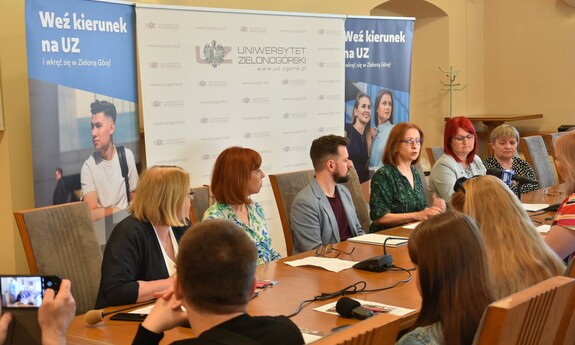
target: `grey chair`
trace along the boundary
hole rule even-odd
[[[314,170],[306,170],[287,173],[269,175],[270,180],[279,213],[286,244],[287,255],[293,254],[293,240],[290,222],[290,216],[291,206],[298,192],[308,184],[314,176]],[[369,231],[370,222],[368,206],[364,199],[357,172],[352,168],[349,173],[349,180],[344,185],[350,190],[358,218],[365,232]]]
[[[369,205],[365,200],[361,185],[356,171],[353,167],[349,173],[349,181],[343,184],[350,190],[358,218],[363,229],[368,234],[371,223],[369,216]]]
[[[555,170],[557,171],[557,162],[555,152],[555,143],[556,139],[557,139],[568,132],[556,132],[550,134],[551,138],[550,152],[554,162],[555,166]],[[563,183],[564,181],[561,175],[557,172],[558,181],[559,183]]]
[[[520,137],[522,150],[526,160],[533,168],[539,182],[539,186],[541,189],[558,184],[549,156],[544,140],[541,136]]]
[[[419,175],[422,182],[423,192],[424,190],[424,196],[426,201],[426,205],[431,206],[433,203],[433,193],[429,190],[427,176],[425,176],[425,173],[420,163],[419,163],[415,165],[415,167]]]
[[[202,220],[204,212],[213,204],[213,197],[211,196],[210,189],[208,185],[203,185],[203,186],[192,188],[193,193],[192,201],[190,207],[190,213],[189,217],[192,224],[196,224]]]
[[[15,217],[26,255],[31,274],[48,275],[57,275],[70,280],[72,284],[72,293],[76,302],[76,314],[83,314],[94,307],[100,281],[102,256],[99,244],[96,238],[90,213],[85,202],[77,202],[13,212]]]
[[[291,207],[296,195],[308,184],[314,176],[314,170],[306,170],[287,173],[269,175],[270,181],[278,209],[282,226],[286,247],[286,251],[288,256],[293,254],[293,240],[290,222]]]
[[[428,147],[427,146],[426,151],[430,164],[432,168],[433,166],[438,159],[444,154],[444,150],[443,146],[437,146],[433,147]]]

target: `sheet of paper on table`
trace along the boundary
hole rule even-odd
[[[528,204],[522,203],[523,208],[527,211],[538,211],[543,210],[543,209],[548,207],[550,205],[548,204]]]
[[[406,315],[414,311],[414,309],[410,309],[389,305],[384,304],[376,302],[362,300],[358,299],[353,299],[359,302],[362,306],[371,310],[381,310],[382,313],[388,313],[393,315],[402,316]],[[336,315],[340,315],[337,312],[335,307],[338,301],[332,302],[313,309],[320,312],[322,312]]]
[[[129,311],[129,313],[140,314],[149,314],[154,306],[154,304],[150,304],[150,305],[145,306],[141,308],[135,309],[131,311]]]
[[[539,233],[546,234],[549,232],[551,225],[544,224],[537,227],[536,228],[536,229]]]
[[[386,242],[386,247],[396,247],[407,243],[408,239],[407,237],[393,236],[389,236],[380,234],[370,233],[372,234],[367,234],[350,238],[347,241],[363,243],[368,244],[382,245],[387,238],[391,237],[396,238],[400,239],[391,239]]]
[[[416,228],[421,222],[414,222],[412,223],[407,224],[401,227],[404,227],[402,228],[410,229],[412,230]]]
[[[321,332],[299,327],[300,330],[304,339],[305,344],[309,344],[325,336],[325,334]]]
[[[358,262],[342,260],[335,258],[318,257],[314,256],[310,256],[303,259],[296,260],[292,261],[287,261],[284,263],[294,267],[305,266],[313,266],[320,267],[333,272],[339,272],[343,270],[351,268],[351,267]]]

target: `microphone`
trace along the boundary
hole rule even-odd
[[[392,255],[387,253],[386,249],[386,245],[388,240],[403,240],[407,241],[407,238],[403,237],[387,237],[383,243],[383,249],[384,255],[377,256],[364,260],[353,265],[352,267],[358,269],[373,272],[383,272],[388,270],[393,267],[393,262]]]
[[[336,309],[337,313],[346,318],[356,318],[362,320],[366,319],[374,315],[374,312],[363,307],[361,305],[359,302],[348,297],[342,297],[337,301],[336,305]]]
[[[513,174],[511,178],[511,179],[516,181],[521,184],[539,184],[538,180],[533,180],[525,176]],[[491,169],[487,169],[486,173],[487,175],[491,175],[499,178],[502,179],[503,174],[503,170],[501,169],[497,169],[493,168]]]
[[[151,300],[138,304],[132,306],[109,312],[104,312],[104,309],[95,310],[91,310],[86,313],[84,317],[85,322],[90,325],[94,325],[102,321],[103,321],[104,317],[111,314],[115,314],[120,312],[145,306],[151,304],[155,302],[155,300]]]

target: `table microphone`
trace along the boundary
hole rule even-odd
[[[538,180],[533,180],[527,177],[526,176],[513,174],[511,178],[513,180],[517,181],[518,183],[525,184],[539,184]],[[503,171],[502,169],[498,169],[492,168],[493,169],[487,169],[486,174],[487,175],[491,175],[500,178],[501,180],[503,175]]]
[[[155,300],[151,300],[138,304],[132,306],[109,312],[104,312],[104,309],[95,310],[91,310],[86,313],[84,317],[85,322],[90,325],[94,325],[102,321],[103,321],[104,317],[111,314],[115,314],[121,312],[132,309],[134,309],[145,306],[151,304],[155,302]]]
[[[359,302],[348,297],[342,297],[337,301],[336,305],[336,309],[337,313],[344,317],[349,318],[356,318],[362,320],[366,319],[374,315],[374,312],[363,307],[361,305]]]

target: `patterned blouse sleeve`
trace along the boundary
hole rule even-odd
[[[390,184],[392,179],[383,172],[381,167],[374,175],[371,181],[371,191],[369,203],[370,207],[370,219],[373,221],[380,218],[386,214],[391,212],[391,205],[389,204],[392,199],[392,192]]]

